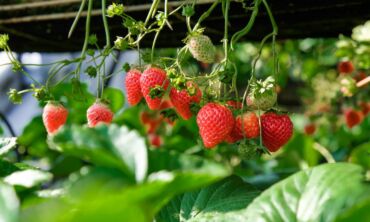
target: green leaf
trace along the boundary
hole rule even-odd
[[[360,145],[353,149],[353,151],[351,152],[349,161],[353,163],[354,163],[358,164],[362,166],[366,169],[370,169],[370,142],[368,142]]]
[[[0,181],[0,221],[9,222],[14,222],[18,221],[18,213],[19,203],[18,199],[14,190],[11,186],[4,184]]]
[[[110,102],[109,105],[109,106],[113,112],[117,112],[118,111],[122,108],[125,103],[125,98],[121,90],[114,88],[106,88],[105,90],[104,88],[103,98],[108,100]]]
[[[147,170],[147,151],[144,139],[139,136],[137,132],[133,131],[129,131],[126,127],[119,127],[113,124],[109,126],[102,124],[94,128],[91,128],[75,125],[65,127],[51,138],[51,147],[66,154],[75,156],[91,162],[99,166],[111,167],[120,169],[126,173],[137,181],[141,181],[145,178]]]
[[[0,138],[0,156],[1,156],[7,153],[12,149],[16,147],[17,143],[17,138],[15,137],[11,137],[7,138]]]
[[[259,192],[250,185],[242,181],[239,177],[234,176],[225,179],[208,187],[202,189],[194,192],[186,193],[183,195],[175,197],[173,200],[160,211],[156,218],[158,222],[162,221],[166,222],[193,221],[238,221],[240,211],[245,210],[248,205],[254,198],[258,196]]]
[[[357,165],[346,163],[337,163],[335,164],[326,164],[303,171],[299,172],[280,182],[274,185],[265,191],[250,204],[245,212],[241,215],[242,221],[269,221],[273,222],[286,221],[333,221],[338,214],[355,203],[365,195],[369,195],[370,189],[369,185],[364,183],[363,169]]]
[[[28,188],[30,188],[40,184],[44,182],[46,182],[52,179],[52,174],[43,171],[32,169],[26,169],[28,170],[18,171],[14,172],[8,176],[4,178],[4,182],[14,186],[20,186]]]
[[[317,165],[319,161],[320,155],[313,147],[314,146],[314,142],[312,138],[307,136],[304,136],[304,134],[297,132],[295,132],[292,139],[286,144],[284,148],[285,156],[282,157],[285,158],[285,162],[289,163],[291,165],[298,165],[299,162],[303,160],[306,161],[309,166],[315,166]]]
[[[370,216],[369,212],[370,208],[370,198],[367,198],[357,203],[353,206],[348,209],[338,216],[335,222],[345,222],[364,221],[370,221]]]
[[[33,167],[28,165],[24,163],[16,163],[14,164],[8,161],[0,159],[0,177],[4,177],[12,173],[20,170],[33,169]]]
[[[22,221],[32,222],[67,221],[85,222],[116,221],[127,221],[144,222],[153,221],[154,215],[176,195],[204,187],[229,175],[230,171],[222,165],[195,156],[176,154],[170,154],[166,155],[166,152],[157,153],[162,154],[172,158],[180,157],[181,161],[174,161],[176,164],[171,163],[162,165],[155,169],[162,169],[161,171],[152,173],[144,183],[138,185],[134,185],[126,182],[124,177],[118,172],[111,171],[107,172],[108,168],[94,168],[89,171],[81,170],[82,177],[66,191],[69,192],[62,198],[52,199],[33,205],[28,205],[22,209]],[[173,168],[173,172],[166,171]],[[76,177],[71,175],[71,179]]]

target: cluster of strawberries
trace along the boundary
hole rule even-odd
[[[338,71],[340,75],[341,79],[341,92],[346,96],[351,96],[356,92],[358,87],[356,84],[361,81],[367,77],[366,72],[362,71],[355,72],[355,67],[351,61],[342,61],[338,63]],[[358,104],[361,110],[350,108],[343,111],[345,122],[349,129],[361,123],[364,118],[369,113],[370,107],[370,103],[362,101]]]
[[[356,71],[354,64],[351,61],[345,60],[339,62],[337,66],[337,70],[339,74],[339,78],[341,87],[340,89],[343,95],[347,97],[351,97],[358,91],[358,87],[356,84],[363,80],[369,76],[363,71]],[[357,103],[358,109],[350,107],[343,110],[343,114],[344,120],[348,128],[352,128],[355,126],[360,124],[363,120],[370,112],[370,102],[361,101]],[[304,126],[304,131],[306,135],[313,135],[316,130],[316,123],[311,122]]]
[[[292,135],[293,131],[293,125],[288,115],[269,112],[262,114],[260,120],[254,111],[248,111],[234,118],[233,111],[241,110],[241,104],[234,101],[229,101],[225,104],[218,102],[208,102],[202,106],[196,116],[196,121],[199,128],[199,133],[206,148],[213,148],[223,142],[234,143],[244,138],[251,139],[259,137],[262,132],[263,145],[273,152],[276,151],[288,141]],[[193,103],[200,104],[202,97],[202,93],[200,89],[194,82],[188,81],[185,88],[181,89],[174,87],[168,88],[170,84],[165,71],[161,68],[150,66],[141,73],[138,69],[131,70],[127,73],[125,81],[127,93],[127,99],[130,105],[137,105],[143,97],[151,110],[161,110],[162,100],[168,103],[164,98],[166,91],[169,91],[169,99],[177,113],[186,121],[194,115],[191,107]],[[266,101],[266,96],[260,99],[251,95],[248,100],[248,107],[258,106],[259,108],[273,105],[276,101],[276,95],[270,96],[275,102]],[[148,134],[153,132],[149,132],[153,127],[149,127]],[[263,101],[263,103],[258,104],[256,103]],[[147,121],[141,120],[145,123]]]
[[[53,134],[62,126],[66,123],[68,114],[68,110],[60,103],[55,101],[49,101],[43,110],[43,122],[48,134]],[[104,123],[108,124],[111,123],[114,114],[110,109],[107,104],[102,101],[98,100],[93,104],[89,107],[87,111],[87,119],[89,127],[95,127],[99,123]]]

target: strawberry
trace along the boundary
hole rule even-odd
[[[169,82],[166,76],[166,72],[162,69],[155,67],[149,67],[149,68],[145,70],[142,74],[140,78],[141,91],[147,103],[149,108],[152,110],[156,110],[160,107],[163,95],[169,84]]]
[[[64,125],[67,119],[68,114],[68,110],[61,104],[57,102],[53,101],[49,101],[46,105],[43,110],[43,114],[42,116],[44,125],[48,133],[51,134],[55,133],[60,127]]]
[[[356,81],[357,82],[358,82],[366,78],[367,76],[367,75],[364,71],[360,71],[359,73],[358,71],[358,74],[354,76],[354,78]]]
[[[144,125],[149,123],[151,119],[150,114],[148,112],[144,111],[140,113],[140,120],[143,125],[144,123]]]
[[[90,127],[94,127],[99,123],[103,123],[110,124],[113,118],[113,113],[106,104],[100,101],[96,101],[93,105],[88,108],[87,113],[88,126]]]
[[[346,125],[349,127],[347,128],[351,128],[361,123],[363,118],[362,112],[356,110],[349,108],[351,109],[348,109],[344,112]]]
[[[242,108],[242,103],[240,102],[238,102],[234,100],[229,100],[226,102],[226,106],[227,105],[231,108],[237,110]]]
[[[258,109],[263,110],[267,110],[273,107],[277,100],[277,95],[275,86],[275,82],[274,78],[270,76],[263,81],[262,80],[254,81],[251,84],[251,92],[248,94],[247,99],[247,105],[251,108],[256,110]]]
[[[244,138],[243,134],[244,134],[246,138],[250,139],[258,137],[259,135],[260,128],[259,127],[259,121],[257,115],[253,112],[248,112],[243,114],[243,123],[242,120],[241,115],[238,115],[236,118],[234,127],[230,134],[226,137],[225,141],[229,143],[234,143]]]
[[[310,123],[304,126],[304,131],[306,135],[313,135],[315,133],[316,129],[316,127],[314,123]]]
[[[361,108],[361,109],[363,116],[366,116],[370,111],[370,103],[368,102],[360,102],[359,105]]]
[[[293,133],[293,125],[288,115],[285,114],[281,115],[272,112],[268,112],[261,116],[262,136],[263,144],[269,151],[274,152],[278,150],[281,147],[288,142],[291,137]]]
[[[162,140],[160,136],[156,134],[152,133],[153,134],[149,134],[148,137],[150,144],[155,147],[160,147],[162,144]]]
[[[199,130],[200,135],[206,148],[212,148],[223,141],[230,133],[234,125],[234,120],[232,112],[226,107],[220,104],[214,103],[208,103],[200,109],[197,115],[197,119],[196,119]]]
[[[133,69],[127,72],[125,80],[125,84],[127,93],[127,99],[128,103],[132,106],[136,105],[139,103],[143,96],[141,91],[140,82],[141,73],[139,70]]]
[[[214,62],[216,54],[216,50],[211,40],[208,36],[200,34],[195,34],[187,38],[187,46],[190,52],[195,59],[201,62],[206,63],[210,63]]]
[[[187,82],[187,87],[189,88],[185,89],[179,90],[175,88],[172,88],[169,95],[172,103],[175,108],[177,112],[183,119],[187,120],[191,118],[192,114],[190,107],[191,103],[199,103],[201,99],[202,95],[202,94],[199,88],[195,83],[191,82]],[[188,91],[194,91],[192,94]]]
[[[350,61],[342,61],[338,63],[338,67],[337,68],[339,73],[344,74],[349,74],[353,72],[354,70],[354,66],[352,62]]]

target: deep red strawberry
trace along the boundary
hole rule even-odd
[[[234,125],[234,119],[231,111],[226,107],[220,104],[214,103],[208,103],[200,109],[197,115],[197,124],[199,128],[199,132],[204,144],[205,148],[213,148],[224,140],[231,131]]]
[[[244,138],[244,137],[250,139],[258,137],[259,135],[260,128],[259,127],[259,121],[257,115],[253,112],[248,112],[243,114],[243,123],[242,120],[241,115],[238,115],[236,118],[234,127],[230,134],[226,137],[225,141],[229,143],[234,143]]]
[[[152,133],[154,134],[149,134],[148,137],[150,144],[155,147],[160,147],[162,144],[162,139],[159,135]]]
[[[191,103],[199,103],[201,99],[202,95],[202,94],[199,88],[195,83],[191,82],[187,82],[187,89],[178,90],[174,88],[172,88],[169,95],[172,103],[175,108],[177,112],[183,119],[187,120],[191,118],[192,114],[190,107]],[[190,94],[188,88],[195,89],[192,91],[194,91],[193,95]]]
[[[263,114],[261,117],[262,133],[263,144],[269,151],[274,152],[278,150],[278,149],[288,142],[291,137],[293,133],[293,125],[288,115],[285,114],[281,115],[274,113],[271,112]]]
[[[166,72],[162,69],[155,67],[149,67],[149,68],[145,70],[142,74],[140,78],[141,91],[147,103],[149,108],[152,110],[156,110],[160,107],[163,95],[164,95],[164,91],[167,89],[169,82],[166,76]]]
[[[304,126],[304,131],[306,135],[313,135],[315,133],[316,129],[316,125],[314,123],[310,123]]]
[[[340,63],[339,61],[338,68],[338,72],[344,74],[349,74],[353,72],[354,70],[354,66],[352,62],[350,61],[341,61]]]
[[[149,123],[151,119],[151,117],[149,113],[145,111],[144,111],[140,113],[140,120],[143,125],[144,123],[144,125]]]
[[[141,73],[139,70],[133,69],[127,72],[125,80],[126,91],[127,93],[127,100],[129,104],[133,106],[138,104],[142,98],[143,96],[141,91],[140,82]]]
[[[107,104],[104,103],[99,101],[96,101],[93,105],[88,108],[87,113],[88,126],[90,127],[94,127],[99,123],[101,123],[110,124],[113,118],[113,113],[107,105]]]
[[[241,109],[242,107],[242,103],[234,100],[230,100],[226,102],[226,106],[227,105],[233,109]]]
[[[359,105],[361,108],[361,109],[363,116],[366,116],[370,111],[370,103],[368,102],[360,102]]]
[[[355,110],[351,108],[349,109],[348,109],[344,112],[346,125],[350,128],[351,128],[361,123],[363,118],[362,112]]]
[[[55,133],[60,127],[64,125],[67,119],[68,114],[68,110],[61,104],[57,102],[53,101],[49,101],[46,105],[43,110],[43,114],[42,116],[44,125],[48,133],[51,134]]]

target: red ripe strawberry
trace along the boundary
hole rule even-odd
[[[226,106],[227,105],[233,109],[241,109],[242,107],[242,103],[240,102],[238,102],[234,100],[230,100],[226,102]]]
[[[310,123],[306,125],[305,124],[304,131],[306,135],[313,135],[315,133],[316,129],[316,128],[315,124],[311,123]]]
[[[259,132],[260,130],[259,125],[259,121],[257,115],[253,112],[248,112],[243,114],[243,124],[242,121],[241,114],[236,117],[235,125],[233,129],[226,139],[224,140],[230,143],[234,143],[244,138],[243,134],[245,134],[245,137],[249,139],[255,138],[259,136]]]
[[[149,108],[152,110],[156,110],[160,107],[163,95],[165,90],[167,89],[169,82],[167,79],[165,71],[159,68],[154,67],[150,67],[144,71],[140,78],[141,91],[147,103]],[[152,93],[154,94],[156,95],[152,95]]]
[[[363,118],[362,113],[362,112],[354,110],[355,109],[349,109],[344,112],[345,118],[346,123],[349,128],[351,128],[361,123]]]
[[[339,61],[338,67],[338,71],[339,73],[348,74],[353,72],[354,70],[354,66],[352,62],[350,61],[341,61],[340,63]]]
[[[202,107],[197,115],[197,124],[199,128],[199,132],[204,144],[205,148],[212,148],[223,141],[230,133],[234,125],[234,120],[232,112],[226,107],[220,104],[214,103],[209,103]]]
[[[366,102],[360,102],[359,107],[360,105],[362,113],[365,117],[370,111],[370,103]]]
[[[360,71],[355,77],[354,75],[354,79],[357,81],[355,82],[358,82],[366,78],[367,76],[367,75],[364,71]]]
[[[270,151],[273,152],[277,151],[278,149],[288,142],[291,137],[293,133],[293,125],[288,115],[285,114],[281,115],[274,113],[269,112],[264,114],[261,116],[262,134],[263,145]]]
[[[144,123],[144,125],[149,123],[151,118],[149,113],[145,111],[144,111],[140,113],[140,120],[143,125]]]
[[[51,134],[55,133],[60,127],[64,125],[67,119],[68,114],[68,110],[61,104],[57,102],[51,101],[46,104],[46,105],[43,110],[43,114],[42,116],[44,125],[48,133]]]
[[[127,100],[129,104],[133,106],[138,104],[142,98],[143,96],[141,91],[140,82],[141,73],[139,70],[133,69],[131,70],[129,70],[126,75],[125,82],[127,94]]]
[[[156,134],[152,133],[154,134],[149,134],[148,136],[150,144],[155,147],[160,147],[162,144],[162,140],[160,136]]]
[[[110,124],[113,118],[113,113],[105,103],[98,101],[96,101],[93,105],[88,108],[87,113],[88,126],[90,127],[94,127],[99,123],[103,123]]]
[[[199,88],[196,84],[192,82],[188,82],[186,86],[191,88],[189,89],[195,89],[192,91],[194,91],[193,95],[190,94],[188,89],[176,90],[178,89],[172,88],[169,95],[172,103],[175,108],[177,112],[183,119],[187,120],[191,118],[192,114],[190,107],[191,103],[199,103],[201,99],[202,95],[202,94]]]
[[[161,104],[159,108],[159,110],[162,110],[172,108],[173,106],[172,102],[169,100],[164,100]]]

